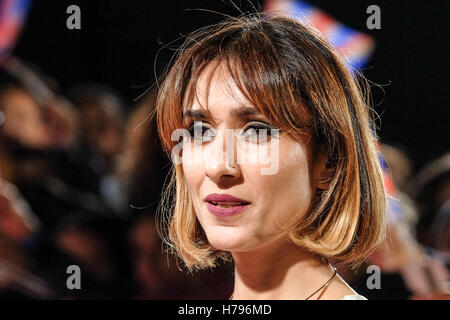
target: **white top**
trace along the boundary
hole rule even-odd
[[[354,295],[349,295],[343,296],[345,297],[340,300],[368,300],[368,299],[361,295],[357,294],[352,294]]]

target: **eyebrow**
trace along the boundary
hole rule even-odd
[[[260,111],[253,107],[241,106],[237,108],[233,108],[230,112],[231,116],[235,118],[244,118],[253,115],[262,115]],[[187,109],[183,114],[183,119],[186,118],[193,118],[204,119],[208,118],[205,114],[202,109]]]
[[[256,115],[262,115],[260,111],[257,109],[252,107],[240,106],[239,108],[235,108],[231,110],[231,115],[234,117],[238,118],[242,118],[247,116]]]
[[[182,116],[183,119],[188,118],[195,118],[206,119],[207,117],[205,114],[202,109],[198,109],[192,110],[194,109],[189,109],[185,111]]]

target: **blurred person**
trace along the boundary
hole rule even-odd
[[[389,291],[388,295],[392,298],[417,299],[437,299],[445,297],[450,299],[450,291],[444,287],[449,279],[449,274],[447,269],[441,258],[418,243],[412,234],[406,222],[402,221],[396,221],[389,224],[386,241],[375,252],[369,259],[369,263],[379,266],[384,276],[381,280],[383,292]],[[385,299],[387,295],[384,295],[380,292],[379,298]],[[392,280],[391,284],[387,283]]]
[[[1,88],[0,97],[1,104],[0,109],[3,117],[2,132],[6,138],[13,139],[17,141],[21,144],[34,149],[43,149],[51,147],[51,137],[46,126],[43,113],[34,99],[22,88],[18,85],[10,84]]]
[[[387,144],[382,143],[380,146],[380,151],[386,160],[393,183],[395,186],[395,198],[399,200],[403,219],[405,220],[414,236],[415,236],[415,232],[416,226],[419,220],[419,213],[416,207],[417,205],[414,199],[409,195],[411,186],[412,174],[412,169],[413,165],[412,162],[403,149],[399,147],[395,147]]]
[[[222,266],[213,271],[211,270],[206,270],[193,274],[186,275],[180,272],[180,268],[175,258],[171,255],[166,254],[163,249],[163,243],[158,234],[154,215],[147,214],[145,215],[139,215],[135,220],[129,233],[129,238],[132,254],[133,274],[137,289],[134,299],[220,299],[224,299],[232,288],[232,283],[231,270],[229,266]]]
[[[450,273],[450,269],[446,269],[447,260],[432,247],[436,248],[435,244],[445,242],[445,217],[441,220],[444,232],[440,232],[436,227],[431,234],[435,236],[435,241],[431,241],[431,247],[420,243],[416,237],[416,230],[420,217],[417,201],[410,197],[410,194],[414,185],[412,175],[412,163],[402,150],[389,145],[383,144],[381,147],[382,152],[388,162],[394,183],[396,187],[395,196],[401,206],[402,218],[395,227],[396,238],[403,238],[404,246],[410,249],[406,252],[405,263],[400,264],[401,273],[407,284],[413,293],[412,298],[417,297],[429,297],[450,295],[450,289],[446,288],[446,284],[449,280]],[[399,239],[396,242],[398,246],[402,246]],[[390,255],[394,255],[393,251]]]
[[[174,157],[172,184],[168,187],[162,214],[164,240],[189,270],[212,268],[221,261],[233,261],[235,273],[233,299],[363,299],[337,273],[331,263],[342,261],[350,265],[359,265],[384,238],[385,222],[385,192],[367,106],[355,80],[334,50],[317,32],[294,20],[253,15],[232,19],[201,30],[188,38],[163,82],[158,97],[158,130],[164,146]],[[279,147],[275,164],[281,164],[274,174],[263,175],[260,168],[270,169],[259,160],[254,164],[236,162],[236,154],[251,156],[278,141]],[[225,150],[225,132],[230,129],[238,130],[232,137],[232,147]],[[177,129],[184,133],[180,139],[172,138]],[[178,151],[175,146],[182,146],[180,159]],[[267,140],[259,140],[265,131]],[[249,143],[257,149],[250,150]]]
[[[46,121],[49,133],[52,138],[52,144],[53,148],[63,150],[70,150],[77,142],[77,137],[79,133],[79,125],[74,108],[66,98],[56,95],[48,102],[45,108]]]
[[[432,247],[439,251],[443,253],[446,257],[446,264],[450,271],[450,198],[440,207],[435,216],[432,223],[431,227]]]
[[[35,216],[27,202],[24,200],[15,186],[0,178],[0,232],[12,240],[19,244],[25,244],[27,240],[31,238],[35,232],[39,232],[40,224],[39,219]]]
[[[155,120],[150,116],[154,110],[156,95],[153,91],[148,94],[129,116],[125,127],[123,152],[120,155],[118,159],[115,172],[121,184],[123,191],[127,198],[126,202],[128,210],[132,207],[143,208],[147,211],[155,212],[161,196],[164,180],[169,171],[170,161],[162,150],[159,138],[157,134]]]
[[[0,299],[14,299],[23,298],[27,299],[32,298],[43,299],[52,297],[53,293],[46,282],[28,271],[32,268],[32,263],[28,248],[33,241],[33,237],[39,232],[40,222],[36,216],[34,215],[26,201],[22,198],[15,186],[5,181],[0,178]]]
[[[81,155],[75,162],[68,156],[76,144],[76,125],[70,107],[55,95],[43,105],[38,103],[39,99],[24,85],[27,81],[8,79],[0,84],[0,110],[2,114],[2,124],[0,128],[1,150],[4,166],[9,168],[9,177],[19,190],[41,222],[41,227],[37,243],[32,251],[34,271],[49,281],[60,295],[73,295],[65,286],[65,268],[71,264],[79,264],[85,272],[86,283],[90,290],[83,290],[82,295],[92,297],[129,295],[129,289],[123,284],[127,278],[126,256],[125,241],[121,236],[126,228],[122,220],[117,219],[112,209],[97,195],[73,185],[70,176],[82,176],[86,171],[79,169],[84,160]]]
[[[411,160],[407,154],[407,151],[402,147],[395,146],[384,143],[380,143],[380,151],[386,160],[389,166],[391,176],[396,187],[397,191],[402,190],[409,190],[413,164]]]
[[[85,83],[76,86],[68,90],[68,94],[69,98],[76,108],[79,127],[79,146],[83,155],[84,160],[89,166],[91,170],[91,175],[78,180],[78,185],[84,189],[95,193],[101,196],[107,203],[118,211],[122,211],[123,205],[118,183],[114,174],[117,160],[122,152],[123,144],[124,120],[123,103],[119,95],[110,88],[102,84],[94,83]]]
[[[85,83],[72,88],[68,90],[69,99],[73,102],[77,109],[80,126],[80,137],[82,142],[95,154],[101,157],[107,164],[109,169],[112,168],[116,157],[122,150],[124,119],[123,108],[121,98],[110,88],[102,84],[90,83]]]
[[[450,153],[446,153],[432,161],[419,171],[415,176],[413,181],[412,194],[419,204],[420,216],[419,222],[417,228],[417,235],[420,242],[430,247],[433,247],[433,234],[430,232],[433,221],[435,218],[437,213],[445,204],[450,198]]]
[[[435,260],[440,260],[447,268],[447,278],[435,285],[440,289],[450,295],[449,272],[450,274],[449,235],[449,213],[450,191],[450,153],[447,152],[428,164],[415,175],[412,192],[419,204],[420,214],[420,219],[417,228],[417,233],[419,241],[424,244],[429,255]]]
[[[158,235],[155,222],[156,212],[160,199],[165,177],[167,176],[170,161],[162,150],[156,129],[155,118],[150,116],[154,110],[156,95],[155,90],[150,90],[129,116],[126,124],[123,151],[118,160],[116,173],[121,185],[122,192],[125,196],[126,208],[131,219],[128,239],[130,247],[134,279],[136,290],[135,299],[186,299],[191,298],[195,295],[201,299],[223,299],[229,291],[232,283],[230,277],[224,277],[225,273],[206,271],[188,278],[179,273],[175,259],[171,256],[165,256],[163,251],[162,242]]]
[[[449,276],[442,259],[426,247],[419,243],[415,237],[415,229],[419,216],[415,203],[403,188],[408,188],[411,179],[410,174],[411,162],[401,150],[382,143],[379,148],[383,156],[380,160],[384,169],[385,182],[389,196],[388,201],[388,219],[387,236],[381,246],[378,247],[370,257],[367,264],[353,274],[347,272],[347,279],[368,297],[372,299],[434,299],[449,298],[449,292],[445,287]],[[364,271],[369,264],[378,266],[381,271],[380,288],[370,290],[366,285],[365,281],[368,276]],[[397,187],[397,182],[401,187]]]
[[[0,131],[1,150],[8,163],[9,171],[8,175],[12,182],[16,184],[23,193],[26,188],[35,186],[39,189],[44,188],[49,193],[61,198],[73,196],[70,201],[76,200],[77,192],[72,195],[63,193],[67,190],[73,188],[55,175],[54,159],[55,151],[58,152],[58,137],[54,138],[51,134],[51,129],[46,120],[46,108],[40,106],[26,88],[17,83],[11,82],[0,86],[0,109],[4,118]],[[29,197],[25,196],[30,203],[31,199],[37,205],[42,204],[31,193]],[[100,208],[101,204],[96,204],[93,197],[91,208]],[[46,224],[56,223],[52,219],[47,219]],[[84,197],[89,200],[89,194]],[[44,214],[52,214],[50,211]]]

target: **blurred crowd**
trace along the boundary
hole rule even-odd
[[[33,299],[95,299],[114,298],[137,299],[225,299],[230,295],[233,285],[232,265],[222,265],[215,269],[189,274],[179,267],[174,257],[166,252],[158,233],[156,214],[164,182],[169,172],[171,162],[161,150],[153,116],[156,92],[151,89],[134,104],[126,102],[112,88],[96,83],[85,83],[61,92],[55,80],[17,59],[11,57],[0,72],[0,299],[16,298]],[[355,270],[339,265],[340,274],[360,293],[371,299],[430,299],[448,297],[449,292],[450,237],[450,152],[415,173],[407,151],[381,143],[380,150],[384,157],[386,172],[386,184],[390,195],[388,237],[366,264]],[[80,290],[67,289],[67,267],[71,265],[78,265],[82,273]],[[370,290],[367,285],[367,265],[378,265],[381,272],[381,288]]]
[[[370,299],[409,299],[450,300],[450,152],[434,160],[413,174],[413,163],[404,147],[396,147],[385,144],[380,144],[380,159],[384,173],[384,180],[388,197],[387,222],[387,234],[384,241],[369,258],[367,262],[357,270],[349,272],[344,267],[342,271],[347,277],[347,281],[361,294]],[[370,265],[378,267],[381,275],[378,285],[374,289],[373,271],[367,271]]]
[[[0,72],[0,298],[73,299],[133,298],[148,299],[223,299],[232,291],[231,267],[222,272],[203,271],[192,275],[181,271],[175,259],[165,251],[156,228],[156,213],[164,181],[170,169],[170,162],[160,147],[154,120],[151,116],[156,94],[151,90],[134,105],[126,105],[115,91],[99,83],[85,83],[69,89],[63,93],[59,92],[55,82],[37,70],[12,57]],[[68,290],[66,283],[68,276],[67,267],[75,264],[81,269],[81,290]]]

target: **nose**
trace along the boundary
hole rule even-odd
[[[206,176],[216,183],[220,183],[221,181],[240,177],[241,173],[239,164],[236,161],[236,145],[233,130],[219,130],[216,135],[213,141],[207,145],[208,151],[205,160],[205,168]]]

